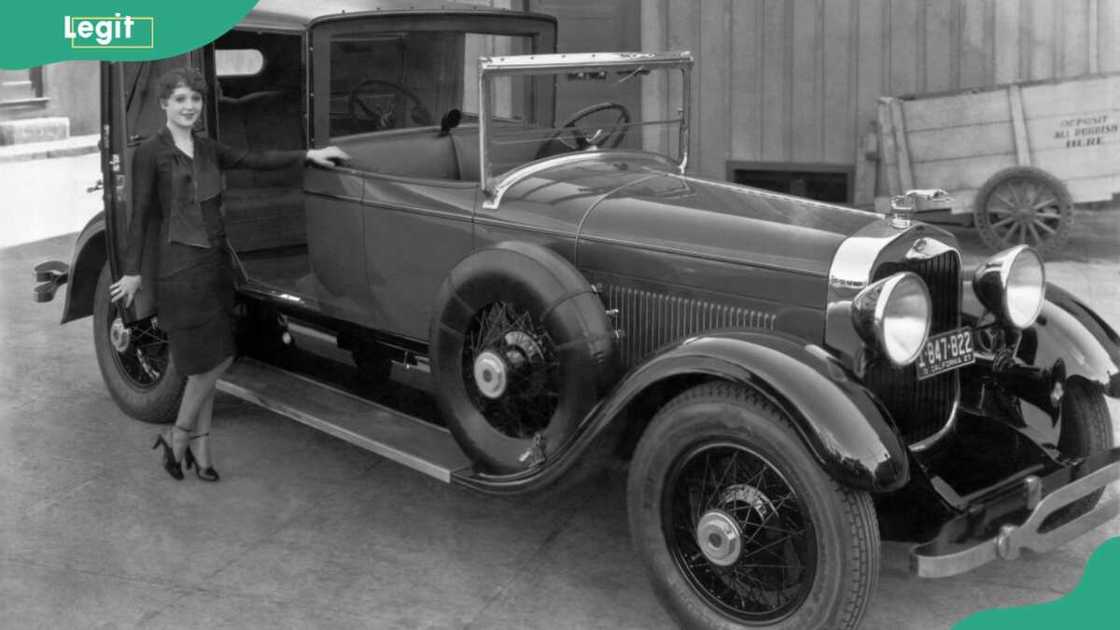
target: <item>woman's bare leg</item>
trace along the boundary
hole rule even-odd
[[[212,405],[218,379],[232,362],[232,357],[224,359],[218,366],[206,372],[188,376],[175,424],[182,431],[171,431],[171,443],[176,460],[180,461],[188,445],[189,439],[188,433],[195,434],[209,431],[212,415]],[[205,426],[201,427],[203,421]]]

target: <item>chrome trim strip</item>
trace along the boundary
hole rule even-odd
[[[910,451],[919,453],[924,451],[950,433],[955,426],[959,415],[960,402],[958,390],[957,400],[955,400],[948,419],[944,426],[936,433],[909,446]]]
[[[513,74],[521,72],[534,72],[544,70],[569,70],[574,71],[633,66],[660,67],[666,66],[671,67],[693,64],[693,57],[689,51],[656,53],[620,52],[563,53],[485,57],[480,58],[480,70],[489,73]]]
[[[548,169],[585,161],[602,161],[627,157],[637,156],[648,159],[653,158],[663,162],[674,170],[678,166],[664,155],[639,151],[615,151],[585,151],[558,155],[531,162],[507,172],[493,188],[488,188],[483,190],[485,197],[481,206],[487,210],[494,210],[498,208],[504,195],[511,187],[524,180]],[[480,142],[480,146],[484,146],[486,142]]]
[[[1015,560],[1023,549],[1044,553],[1075,539],[1106,523],[1120,514],[1120,503],[1113,499],[1086,514],[1047,532],[1040,532],[1041,525],[1054,512],[1120,478],[1120,462],[1113,462],[1078,480],[1057,489],[1039,501],[1022,525],[1004,525],[997,536],[949,553],[937,553],[933,544],[929,543],[915,546],[911,551],[911,572],[919,577],[936,578],[956,575],[972,570],[997,559]],[[1024,490],[1030,496],[1032,489],[1027,485]]]

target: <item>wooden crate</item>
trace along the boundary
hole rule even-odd
[[[1075,203],[1105,201],[1120,192],[1120,74],[1107,74],[1060,81],[1013,84],[990,89],[902,98],[884,97],[878,100],[879,161],[877,195],[883,198],[914,188],[943,188],[951,193],[956,201],[953,213],[972,213],[974,196],[984,183],[1000,170],[1015,166],[1033,166],[1053,175],[1066,184]]]

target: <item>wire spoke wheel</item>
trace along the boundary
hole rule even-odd
[[[801,501],[782,475],[763,457],[744,446],[723,442],[701,445],[682,455],[670,473],[663,505],[662,524],[671,555],[693,589],[709,603],[731,617],[750,623],[771,623],[780,620],[799,607],[810,592],[816,568],[817,551],[814,532]]]
[[[1050,253],[1061,247],[1068,238],[1072,216],[1072,200],[1063,183],[1044,172],[1030,167],[1016,167],[997,174],[987,182],[977,195],[976,224],[982,238],[993,249],[999,250],[1021,244],[1027,244],[1042,252]]]
[[[158,328],[158,321],[153,316],[130,325],[125,324],[115,308],[108,310],[109,316],[103,324],[108,328],[107,335],[113,347],[112,357],[120,373],[127,378],[132,386],[140,390],[147,390],[156,387],[166,373],[170,361],[169,350],[166,334]]]
[[[170,350],[166,335],[160,328],[156,316],[148,317],[126,326],[116,306],[109,300],[110,272],[107,264],[102,270],[95,293],[92,323],[95,349],[99,368],[108,390],[119,407],[129,415],[144,422],[167,423],[175,419],[186,378],[181,375],[171,359]]]
[[[560,395],[560,365],[552,339],[541,323],[524,309],[506,302],[496,302],[481,310],[468,332],[463,351],[463,372],[466,388],[472,402],[493,428],[509,437],[523,439],[532,437],[548,426],[556,410]]]

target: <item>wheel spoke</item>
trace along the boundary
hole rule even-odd
[[[1048,194],[1044,198],[1037,200],[1031,207],[1035,210],[1040,210],[1044,208],[1055,207],[1059,205],[1058,199],[1052,195]]]
[[[1051,235],[1056,234],[1056,230],[1047,225],[1044,221],[1036,218],[1033,223],[1036,227],[1041,229]]]
[[[782,618],[808,595],[815,571],[815,541],[799,498],[778,471],[765,460],[747,449],[725,444],[696,448],[670,475],[668,488],[672,488],[663,512],[665,536],[678,566],[695,590],[714,605],[734,616],[752,622],[763,622]],[[696,528],[706,510],[721,510],[738,524],[741,552],[733,565],[725,567],[717,565],[702,552],[696,540]]]
[[[1040,244],[1043,240],[1039,233],[1035,227],[1035,222],[1027,223],[1027,228],[1028,228],[1034,240],[1034,244]]]
[[[991,224],[991,227],[994,228],[1000,227],[1009,223],[1015,221],[1015,217],[1011,216]]]

